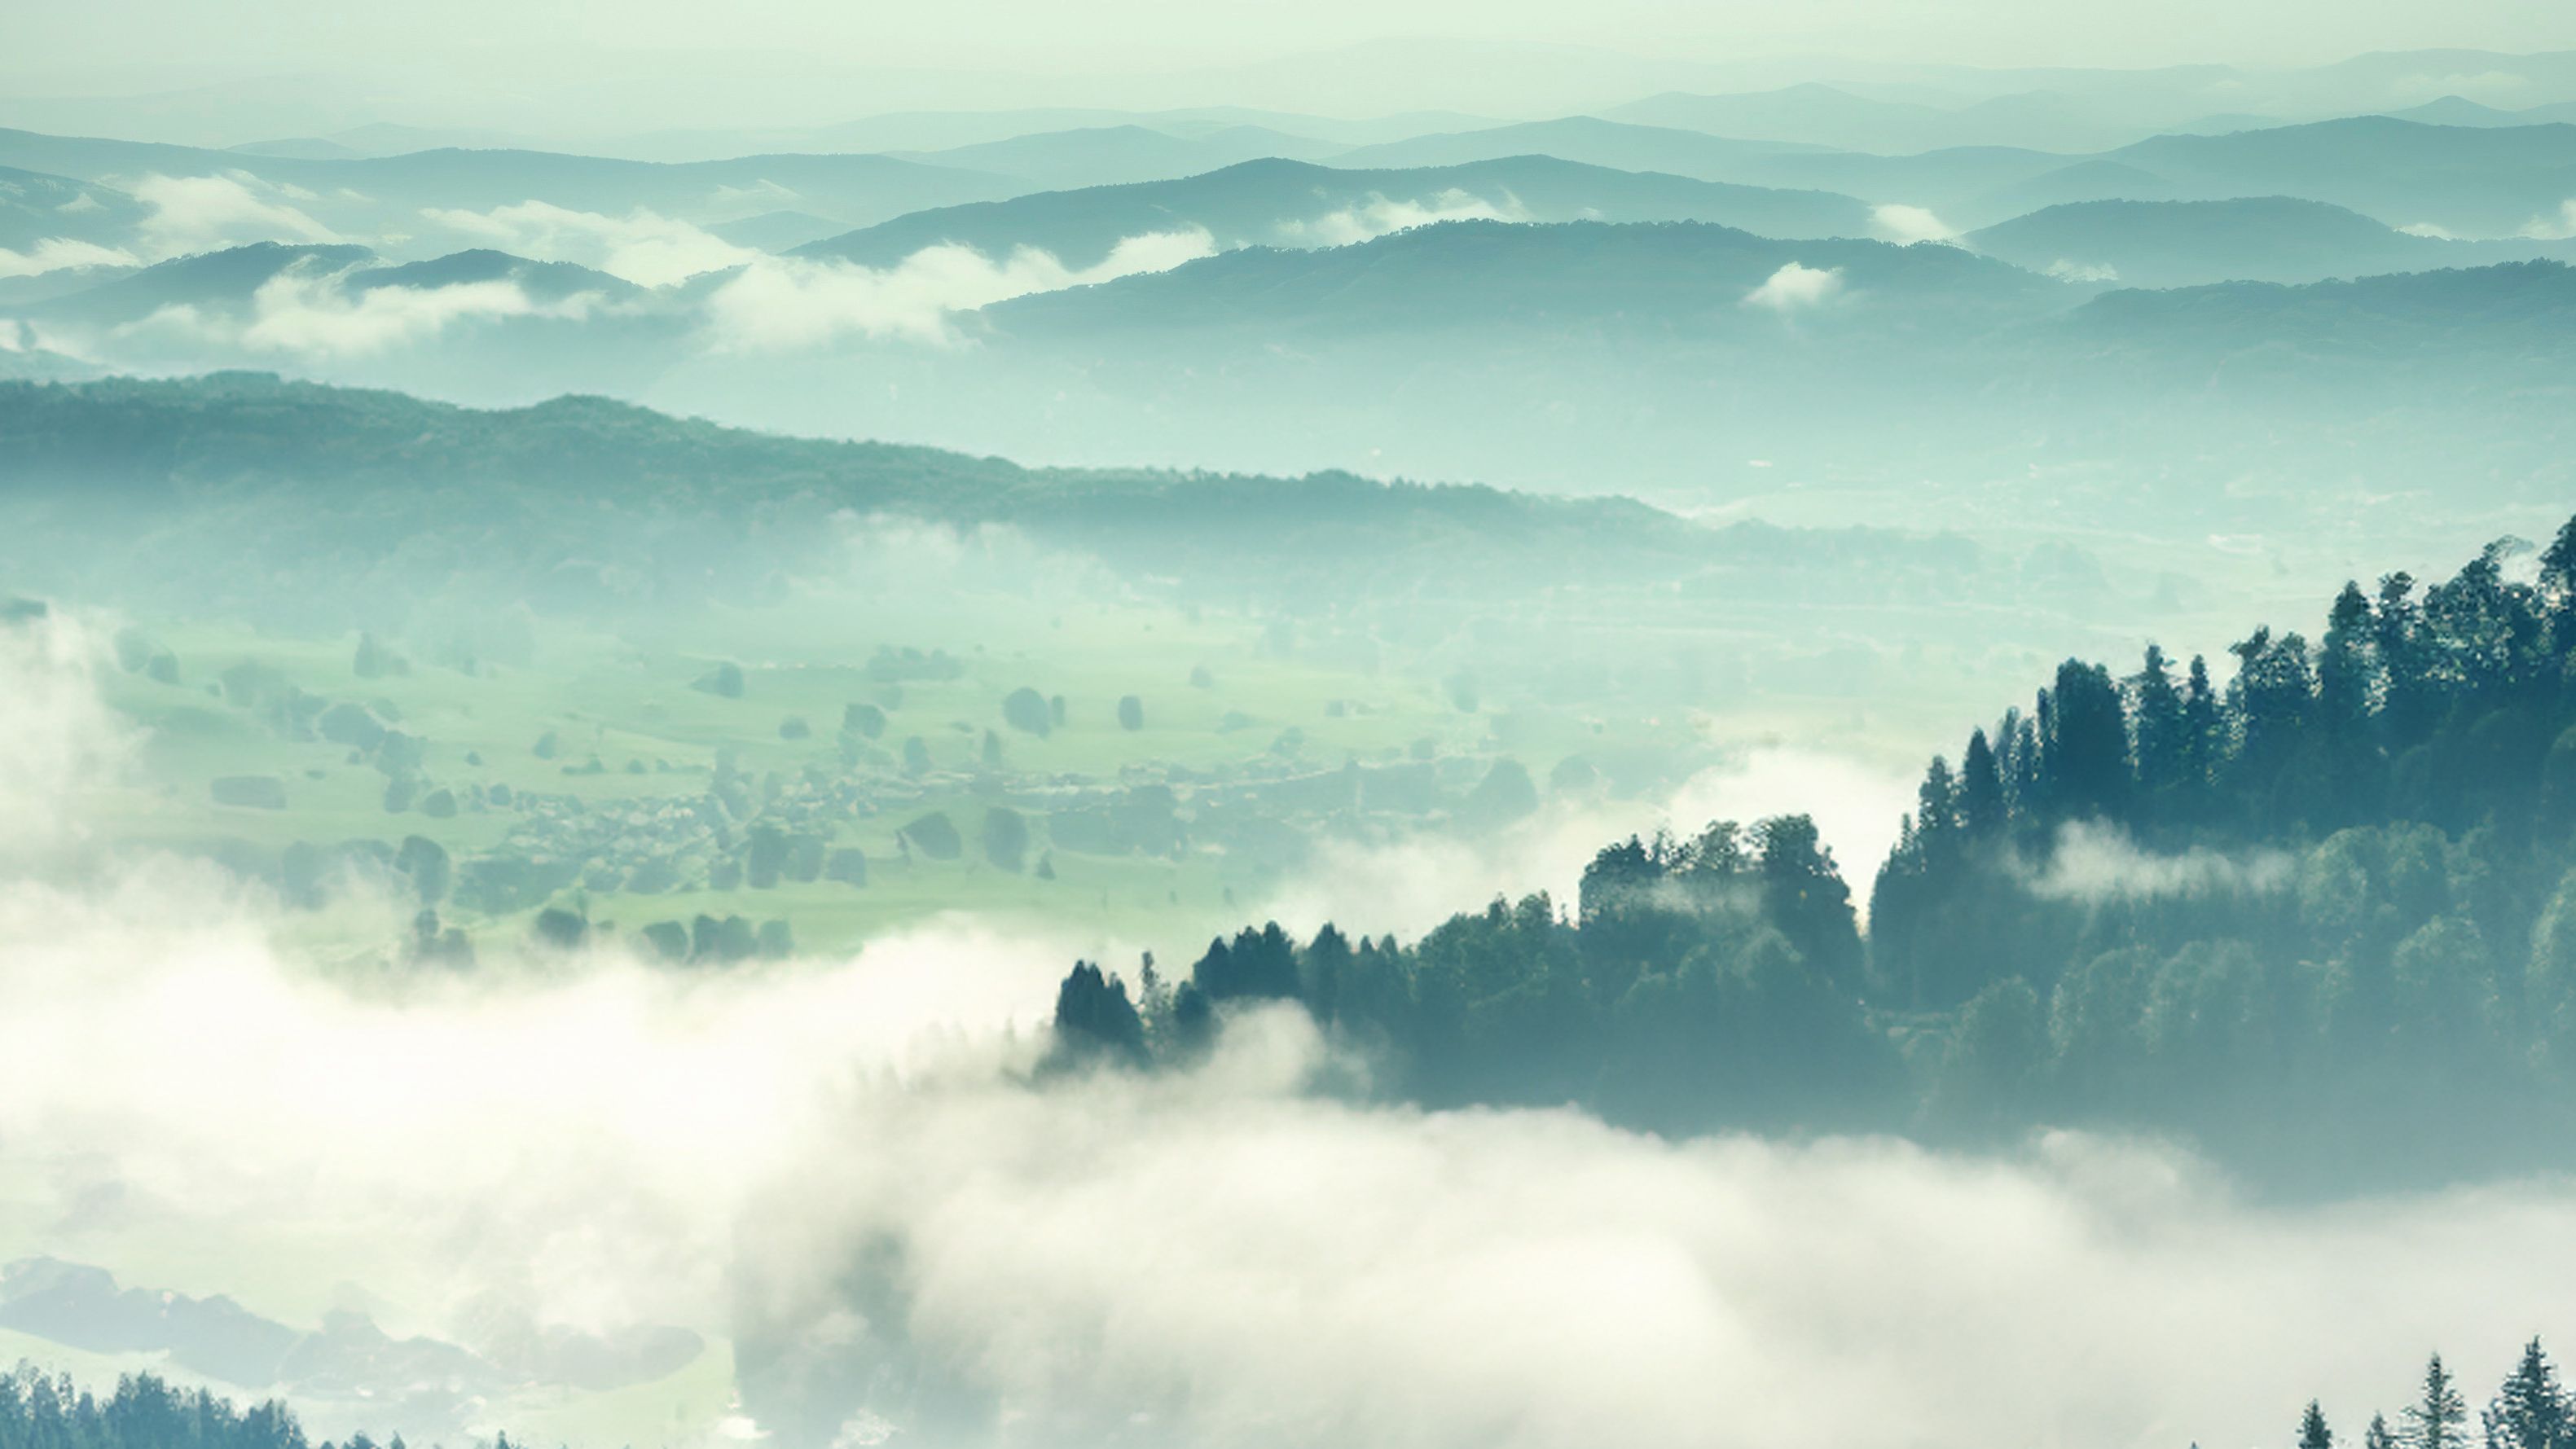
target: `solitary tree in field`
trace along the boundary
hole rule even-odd
[[[2419,1402],[2404,1410],[2406,1446],[2410,1449],[2466,1449],[2468,1440],[2466,1426],[2468,1417],[2465,1402],[2452,1376],[2437,1353],[2429,1358]]]

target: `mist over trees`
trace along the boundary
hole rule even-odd
[[[2541,551],[2508,539],[2429,587],[2402,573],[2338,594],[2316,639],[2260,627],[2230,648],[2236,664],[2223,687],[2206,659],[2176,661],[2151,644],[2132,673],[2069,659],[2031,703],[1970,734],[1956,766],[1936,757],[1872,890],[1865,939],[1846,882],[1806,816],[1717,824],[1693,839],[1627,840],[1599,851],[1570,910],[1541,894],[1455,917],[1410,946],[1323,930],[1300,944],[1274,926],[1215,941],[1168,992],[1149,982],[1137,1005],[1149,1054],[1184,1059],[1240,1004],[1293,1001],[1331,1035],[1385,1058],[1387,1090],[1428,1104],[1580,1102],[1617,1120],[1669,1131],[1885,1127],[1980,1141],[2051,1123],[2176,1131],[2256,1173],[2286,1180],[2436,1176],[2474,1164],[2552,1161],[2548,1143],[2576,1117],[2576,520]],[[1091,969],[1058,1030],[1077,1042],[1101,1019],[1123,1023],[1110,1045],[1133,1056],[1118,979]]]

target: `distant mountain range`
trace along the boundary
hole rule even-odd
[[[1971,233],[1962,241],[1976,250],[2028,269],[2079,282],[2165,288],[2238,280],[2293,283],[2492,264],[2545,257],[2576,258],[2576,241],[2527,239],[2464,241],[2408,234],[2339,206],[2285,197],[2260,197],[2220,201],[2104,201],[2061,204]]]
[[[388,392],[326,388],[236,372],[197,379],[38,386],[0,382],[0,515],[24,508],[45,514],[47,543],[0,528],[0,562],[20,589],[79,581],[93,596],[115,577],[131,593],[206,602],[217,594],[252,617],[366,612],[386,575],[418,568],[426,585],[470,576],[546,609],[645,610],[760,595],[803,570],[832,568],[852,518],[885,515],[944,525],[1009,525],[1042,542],[1078,546],[1133,574],[1235,595],[1324,581],[1347,591],[1443,586],[1481,593],[1546,580],[1673,578],[1703,568],[1720,535],[1627,499],[1564,500],[1477,487],[1394,486],[1337,472],[1298,476],[1024,468],[993,456],[743,432],[594,398],[560,398],[528,409],[473,411]],[[115,570],[65,543],[63,531],[117,545]]]
[[[784,209],[806,210],[856,227],[921,209],[1006,196],[1030,189],[1028,184],[999,176],[876,155],[774,155],[669,165],[533,151],[441,149],[378,157],[303,158],[0,130],[0,166],[134,191],[144,178],[230,178],[275,214],[298,214],[339,237],[365,239],[418,232],[425,209],[485,212],[535,201],[570,210],[622,217],[640,207],[685,221],[728,221]],[[279,235],[256,239],[316,241],[324,237]]]
[[[617,301],[640,295],[642,289],[615,277],[567,263],[537,262],[484,248],[419,262],[384,263],[368,248],[346,245],[293,245],[263,243],[157,263],[73,294],[15,309],[32,321],[118,326],[141,322],[166,309],[184,307],[202,317],[253,304],[261,288],[287,274],[299,274],[356,303],[370,291],[390,287],[430,290],[493,283],[509,283],[535,304],[550,304],[584,294]]]
[[[1345,152],[1333,165],[1451,165],[1529,152],[1626,170],[1653,170],[1706,180],[1842,193],[1872,202],[1919,206],[1966,230],[2069,201],[2220,201],[2247,196],[2286,196],[2335,203],[2397,227],[2430,223],[2466,237],[2503,237],[2557,216],[2576,191],[2576,126],[2433,126],[2386,116],[2357,116],[2312,124],[2160,136],[2088,155],[2018,147],[1943,147],[1913,154],[1867,154],[1578,117],[1446,134]]]
[[[890,153],[928,164],[1014,177],[1032,184],[1055,189],[1110,185],[1186,177],[1261,158],[1312,160],[1344,153],[1347,147],[1256,125],[1235,125],[1181,135],[1140,125],[1128,124],[1032,134],[933,151]]]
[[[1347,244],[1433,220],[1479,218],[1518,221],[1713,221],[1774,237],[1864,236],[1870,232],[1872,208],[1847,196],[1728,185],[1611,169],[1544,156],[1519,156],[1458,166],[1364,171],[1281,160],[1253,161],[1178,181],[1041,193],[1000,201],[926,211],[808,245],[799,254],[883,267],[936,243],[962,243],[997,258],[1021,246],[1037,247],[1076,267],[1093,266],[1124,239],[1152,232],[1194,228],[1208,232],[1218,247],[1308,247]]]
[[[997,334],[1079,338],[1130,330],[1201,332],[1252,329],[1274,339],[1319,332],[1346,337],[1503,327],[1681,333],[1707,340],[1738,332],[1774,337],[1783,317],[1822,327],[1858,309],[1852,298],[1865,295],[1868,315],[1940,313],[1988,326],[1998,318],[2070,303],[2061,287],[2013,267],[1946,245],[1897,246],[1865,239],[1783,240],[1704,223],[1516,225],[1466,220],[1400,232],[1363,245],[1321,250],[1247,249],[1155,273],[998,304],[983,314]],[[1773,297],[1764,294],[1786,271],[1794,280]]]

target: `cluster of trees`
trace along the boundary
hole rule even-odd
[[[2402,1410],[2399,1424],[2392,1426],[2384,1414],[2374,1414],[2361,1435],[2359,1449],[2470,1449],[2481,1442],[2484,1449],[2565,1449],[2576,1442],[2576,1408],[2538,1338],[2530,1340],[2473,1427],[2468,1404],[2455,1376],[2437,1352],[2430,1357],[2415,1399]],[[2317,1400],[2311,1400],[2301,1414],[2296,1437],[2297,1449],[2334,1449],[2341,1443]]]
[[[1713,1106],[1727,1122],[1786,1126],[1824,1116],[1859,1125],[1891,1097],[1899,1062],[1884,1037],[1872,1031],[1856,994],[1865,959],[1848,892],[1809,819],[1792,815],[1744,829],[1720,823],[1693,840],[1633,840],[1604,851],[1585,873],[1578,910],[1569,914],[1543,893],[1451,919],[1411,946],[1323,928],[1302,944],[1274,924],[1214,941],[1177,984],[1163,982],[1148,958],[1134,1000],[1122,980],[1086,962],[1062,983],[1056,1018],[1063,1053],[1140,1062],[1189,1059],[1210,1045],[1224,1009],[1263,1002],[1296,1002],[1327,1030],[1381,1053],[1396,1091],[1429,1104],[1581,1102],[1616,1118],[1680,1131],[1709,1124]]]
[[[1970,736],[1957,768],[1936,757],[1872,896],[1871,999],[1893,1010],[1947,1014],[1956,1024],[1938,1085],[1953,1121],[2097,1120],[2183,1129],[2248,1151],[2324,1159],[2391,1131],[2479,1155],[2570,1125],[2576,1054],[2576,863],[2576,521],[2534,559],[2509,540],[2429,589],[2402,572],[2336,597],[2318,643],[2261,628],[2231,647],[2237,668],[2222,690],[2201,658],[2179,667],[2151,645],[2134,674],[2070,660],[2031,705]]]
[[[1862,1121],[1935,1133],[1990,1134],[2051,1122],[2188,1131],[2222,1154],[2295,1172],[2403,1139],[2429,1174],[2502,1153],[2530,1161],[2576,1118],[2576,531],[2574,520],[2537,556],[2510,539],[2430,588],[2403,574],[2341,591],[2318,642],[2261,628],[2232,648],[2237,667],[2223,687],[2204,658],[2178,664],[2152,645],[2134,674],[2069,660],[2032,704],[1971,735],[1957,765],[1936,758],[1874,888],[1866,940],[1834,863],[1803,816],[1715,827],[1696,841],[1630,840],[1599,853],[1570,916],[1541,896],[1453,919],[1410,948],[1321,932],[1302,947],[1271,929],[1216,943],[1174,990],[1149,982],[1112,1050],[1149,1056],[1190,1050],[1220,1006],[1243,997],[1295,999],[1330,1030],[1388,1050],[1400,1088],[1426,1101],[1584,1102],[1641,1125],[1697,1128]],[[1125,986],[1097,970],[1068,983],[1067,1037],[1124,1017],[1095,998]]]
[[[50,1376],[23,1360],[14,1370],[0,1374],[0,1449],[377,1449],[367,1434],[353,1434],[344,1445],[311,1444],[292,1410],[274,1399],[244,1409],[203,1389],[181,1389],[149,1373],[124,1376],[111,1395],[101,1397],[79,1388],[68,1375]],[[495,1439],[494,1449],[511,1449],[506,1435]],[[403,1449],[403,1440],[396,1435],[384,1449]]]

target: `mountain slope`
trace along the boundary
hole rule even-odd
[[[87,181],[138,177],[230,178],[272,206],[291,209],[345,235],[371,236],[416,231],[424,207],[483,211],[535,201],[571,210],[621,216],[639,207],[687,220],[727,220],[792,206],[862,225],[923,208],[1012,195],[1027,186],[1001,177],[876,155],[770,155],[691,163],[663,164],[535,151],[440,149],[377,157],[309,159],[0,130],[0,164]]]
[[[1337,145],[1254,125],[1223,126],[1184,136],[1132,124],[1033,134],[928,152],[894,153],[923,163],[1012,176],[1052,188],[1075,188],[1174,179],[1261,158],[1318,159],[1346,149]]]
[[[1759,162],[1787,153],[1820,149],[1783,142],[1729,140],[1692,131],[1624,123],[1591,117],[1568,118],[1433,135],[1353,149],[1334,158],[1333,165],[1355,169],[1399,169],[1457,165],[1514,156],[1541,155],[1623,170],[1656,172],[1711,181],[1761,180]]]
[[[1951,247],[1850,240],[1783,241],[1703,223],[1514,225],[1466,220],[1418,228],[1354,246],[1314,251],[1258,249],[1230,253],[1162,272],[1000,304],[985,311],[999,331],[1097,335],[1110,329],[1209,330],[1247,326],[1317,334],[1369,334],[1521,326],[1722,332],[1795,309],[1822,320],[1846,292],[1866,295],[1868,316],[1883,321],[1900,312],[2004,315],[2058,305],[2062,289],[2019,269]],[[1792,283],[1814,289],[1814,296],[1783,290],[1776,309],[1760,290],[1791,269],[1835,280]]]
[[[2296,282],[2478,265],[2571,251],[2567,243],[2457,241],[2405,234],[2345,208],[2283,196],[2207,202],[2101,201],[2056,206],[1971,233],[1963,240],[1977,250],[2032,270],[2141,287],[2193,286],[2231,280]]]
[[[1207,231],[1220,247],[1339,245],[1422,222],[1465,216],[1531,221],[1716,221],[1768,236],[1866,235],[1871,209],[1851,198],[1701,182],[1532,156],[1438,168],[1368,171],[1277,160],[1256,161],[1177,181],[1037,194],[996,202],[923,212],[802,248],[800,254],[885,265],[940,242],[957,242],[996,257],[1020,246],[1034,246],[1077,268],[1097,264],[1124,238],[1191,227]]]
[[[134,590],[184,597],[201,607],[220,595],[263,617],[290,606],[361,609],[382,579],[415,571],[435,590],[460,573],[555,608],[659,607],[688,598],[738,596],[831,559],[853,518],[883,514],[942,524],[1010,524],[1046,540],[1081,545],[1139,576],[1194,578],[1240,591],[1252,570],[1367,589],[1375,580],[1489,589],[1494,579],[1672,576],[1698,567],[1704,536],[1696,526],[1626,499],[1560,500],[1483,488],[1389,485],[1331,472],[1292,478],[1112,470],[1043,470],[928,448],[791,438],[719,427],[594,398],[566,397],[533,407],[480,412],[393,393],[330,388],[234,372],[188,380],[43,386],[0,382],[0,507],[43,513],[50,539],[0,538],[0,558],[21,587],[78,574],[95,594],[113,573]],[[64,528],[119,540],[139,566],[107,571],[63,540]]]
[[[0,167],[0,249],[28,253],[55,238],[113,247],[127,240],[147,212],[132,196],[112,188],[43,173]]]

